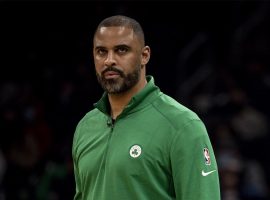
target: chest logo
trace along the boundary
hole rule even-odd
[[[142,152],[142,150],[140,146],[138,145],[133,145],[130,149],[130,151],[129,152],[131,157],[136,158],[140,156]]]

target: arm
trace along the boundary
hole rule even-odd
[[[172,171],[176,196],[176,200],[220,200],[220,191],[218,171],[216,160],[210,140],[204,125],[200,120],[192,120],[178,133],[173,142],[171,150],[171,155]]]
[[[73,142],[72,151],[73,165],[74,175],[76,187],[74,198],[74,200],[82,200],[82,198],[81,183],[79,175],[79,171],[77,163],[76,150],[75,152],[76,147],[75,149],[76,141],[75,143],[76,137],[74,137]]]
[[[80,183],[78,171],[76,166],[74,163],[74,172],[75,180],[76,188],[76,192],[74,198],[74,200],[82,200],[81,184]]]

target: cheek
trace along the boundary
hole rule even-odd
[[[102,70],[103,66],[104,65],[100,62],[96,60],[94,62],[96,72],[100,74]]]
[[[97,75],[98,74],[100,77],[101,75],[101,69],[100,69],[96,67],[95,70]]]
[[[140,57],[134,57],[136,56],[132,57],[129,59],[128,58],[126,63],[125,61],[126,71],[132,71],[136,68],[141,65],[141,61]]]

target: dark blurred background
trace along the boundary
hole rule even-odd
[[[102,91],[96,80],[92,58],[92,35],[97,24],[105,17],[115,14],[125,14],[137,19],[145,29],[146,41],[152,49],[152,56],[146,71],[155,77],[156,84],[166,93],[196,112],[206,124],[216,155],[219,166],[222,200],[269,200],[270,182],[270,142],[269,138],[270,96],[270,3],[265,1],[129,1],[0,1],[0,165],[0,200],[72,200],[75,190],[72,167],[71,148],[74,130],[78,122],[100,97]]]

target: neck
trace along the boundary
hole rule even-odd
[[[132,97],[136,94],[142,89],[144,88],[144,87],[147,83],[146,79],[144,79],[140,81],[136,85],[127,91],[123,93],[117,94],[109,94],[108,96],[111,108],[111,115],[113,119],[116,119],[118,115],[120,115],[122,112],[124,108],[130,101]]]

